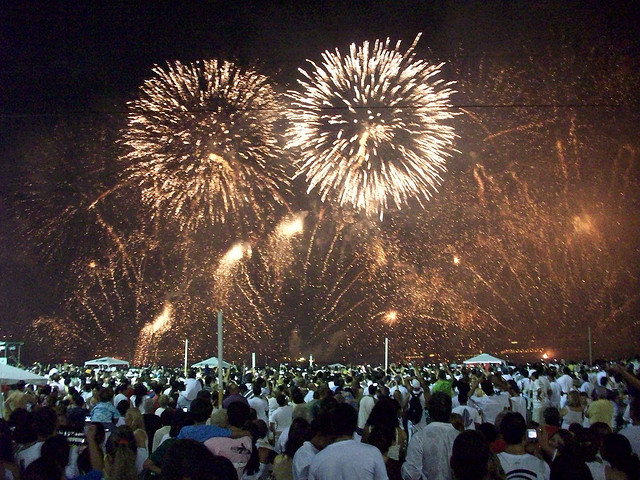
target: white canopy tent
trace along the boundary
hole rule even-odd
[[[0,385],[11,385],[16,384],[20,381],[24,381],[25,383],[36,384],[46,384],[48,380],[44,377],[10,365],[0,364]]]
[[[503,364],[507,363],[503,360],[488,354],[484,353],[471,358],[462,362],[466,365],[481,364]]]
[[[218,357],[212,357],[192,365],[192,367],[197,368],[202,368],[206,366],[213,367],[217,367],[218,365]],[[230,363],[226,362],[223,359],[223,368],[227,368],[231,366]]]
[[[341,369],[346,367],[346,366],[340,363],[332,363],[334,364],[329,364],[328,367],[334,369]]]
[[[86,361],[84,365],[85,367],[89,366],[106,367],[129,367],[129,362],[122,360],[110,357],[102,357],[94,360]]]

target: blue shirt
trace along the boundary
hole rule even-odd
[[[119,419],[121,415],[115,407],[111,402],[100,402],[92,409],[91,414],[91,422],[111,423],[115,424],[117,419]]]
[[[195,425],[191,426],[186,426],[181,429],[178,435],[177,439],[192,439],[203,443],[207,440],[214,437],[231,437],[231,430],[213,425]]]

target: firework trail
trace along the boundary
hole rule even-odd
[[[372,270],[373,256],[365,239],[353,240],[366,232],[356,232],[356,227],[336,222],[326,211],[319,216],[306,212],[286,216],[269,236],[257,245],[253,245],[251,258],[246,257],[238,266],[233,288],[228,294],[223,310],[234,333],[229,338],[237,352],[256,352],[276,358],[287,356],[294,358],[312,353],[316,359],[330,359],[333,353],[361,354],[373,328],[371,310],[380,308],[377,299],[372,299],[369,294],[376,280]]]
[[[437,78],[443,65],[432,65],[425,61],[416,59],[414,49],[419,37],[405,53],[400,52],[400,41],[393,47],[389,40],[350,46],[349,54],[344,56],[339,51],[323,53],[321,65],[311,62],[311,71],[300,70],[305,79],[298,80],[302,91],[291,91],[287,94],[292,102],[289,148],[299,149],[301,156],[297,175],[305,175],[309,191],[318,190],[323,201],[330,200],[365,212],[369,216],[381,215],[393,205],[399,209],[413,198],[423,207],[440,184],[446,158],[450,155],[455,134],[452,126],[446,123],[453,117],[449,104],[453,84]]]
[[[228,61],[204,60],[193,64],[175,63],[153,68],[154,75],[141,86],[138,100],[130,102],[128,126],[123,135],[123,142],[130,151],[122,157],[128,166],[126,173],[142,188],[143,199],[160,219],[176,218],[182,230],[194,231],[204,225],[229,222],[261,222],[283,199],[282,193],[289,187],[282,160],[284,155],[274,131],[282,108],[269,79],[249,69],[243,70]]]

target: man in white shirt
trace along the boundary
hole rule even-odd
[[[191,371],[188,378],[184,381],[185,389],[180,392],[177,404],[178,408],[186,408],[190,407],[191,402],[196,398],[197,394],[202,388],[201,383],[196,379],[196,375],[194,371]]]
[[[267,425],[269,424],[268,415],[268,403],[266,399],[262,397],[262,390],[261,386],[257,382],[252,386],[253,396],[248,400],[249,406],[255,410],[259,420],[263,420]]]
[[[640,397],[634,397],[630,404],[629,412],[632,422],[632,424],[622,429],[619,433],[627,438],[630,442],[633,453],[640,456]]]
[[[410,438],[405,462],[402,467],[402,479],[407,480],[418,480],[422,479],[435,480],[452,480],[453,476],[449,460],[451,456],[454,441],[459,433],[450,423],[451,405],[451,397],[442,392],[437,392],[431,396],[428,402],[428,410],[430,417],[433,421],[417,432]]]
[[[358,416],[354,408],[344,402],[330,412],[333,432],[336,437],[334,442],[316,454],[311,463],[309,470],[309,480],[388,480],[385,464],[380,450],[376,447],[354,440],[353,435],[357,427]]]
[[[335,436],[332,431],[330,415],[326,412],[322,412],[312,421],[311,425],[312,437],[310,441],[305,441],[302,446],[298,449],[293,458],[292,466],[293,480],[307,480],[309,477],[309,468],[313,459],[319,451],[323,450],[324,448],[335,440]]]
[[[469,405],[480,411],[484,422],[494,424],[498,414],[510,407],[509,398],[509,394],[506,392],[496,393],[493,387],[493,382],[489,379],[485,379],[480,384],[484,395],[479,397],[475,395],[469,398]]]
[[[368,386],[368,394],[363,396],[360,401],[359,405],[357,421],[357,431],[359,435],[362,435],[364,427],[375,404],[375,400],[374,396],[378,387],[372,384]]]
[[[501,422],[499,431],[503,438],[506,444],[505,451],[497,455],[505,472],[507,478],[516,478],[514,475],[517,469],[517,478],[525,480],[549,480],[550,476],[550,468],[548,464],[542,460],[525,452],[525,446],[527,439],[527,428],[525,420],[518,412],[509,412],[504,415]]]
[[[479,411],[475,408],[467,405],[468,397],[467,393],[461,392],[457,397],[460,405],[452,409],[452,413],[458,414],[462,417],[465,430],[475,430],[477,425],[482,424]]]
[[[285,395],[283,394],[279,394],[276,399],[279,406],[278,407],[269,418],[270,424],[270,428],[278,438],[281,432],[292,424],[293,407],[289,404]]]

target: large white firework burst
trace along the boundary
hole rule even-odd
[[[305,78],[298,80],[302,90],[287,92],[292,104],[290,116],[292,127],[288,130],[289,148],[299,149],[300,156],[297,175],[305,175],[309,192],[317,188],[323,201],[336,201],[341,205],[350,205],[370,216],[383,214],[393,203],[399,209],[412,197],[423,207],[441,182],[441,173],[445,171],[445,161],[453,149],[454,128],[446,122],[454,116],[449,102],[453,84],[437,78],[443,65],[433,65],[414,57],[419,36],[403,55],[398,41],[393,47],[389,41],[364,42],[362,46],[351,45],[348,55],[344,56],[337,50],[323,52],[321,65],[310,61],[311,71],[299,70]]]
[[[242,69],[228,61],[204,60],[193,64],[169,63],[163,67],[156,66],[151,77],[141,86],[139,98],[129,104],[130,109],[128,126],[122,140],[131,149],[123,158],[130,163],[128,171],[142,188],[144,202],[152,206],[158,215],[176,217],[183,228],[194,229],[204,223],[225,222],[251,212],[259,216],[275,201],[281,203],[281,188],[288,184],[282,161],[283,151],[274,132],[274,125],[283,109],[268,78],[250,69]]]

